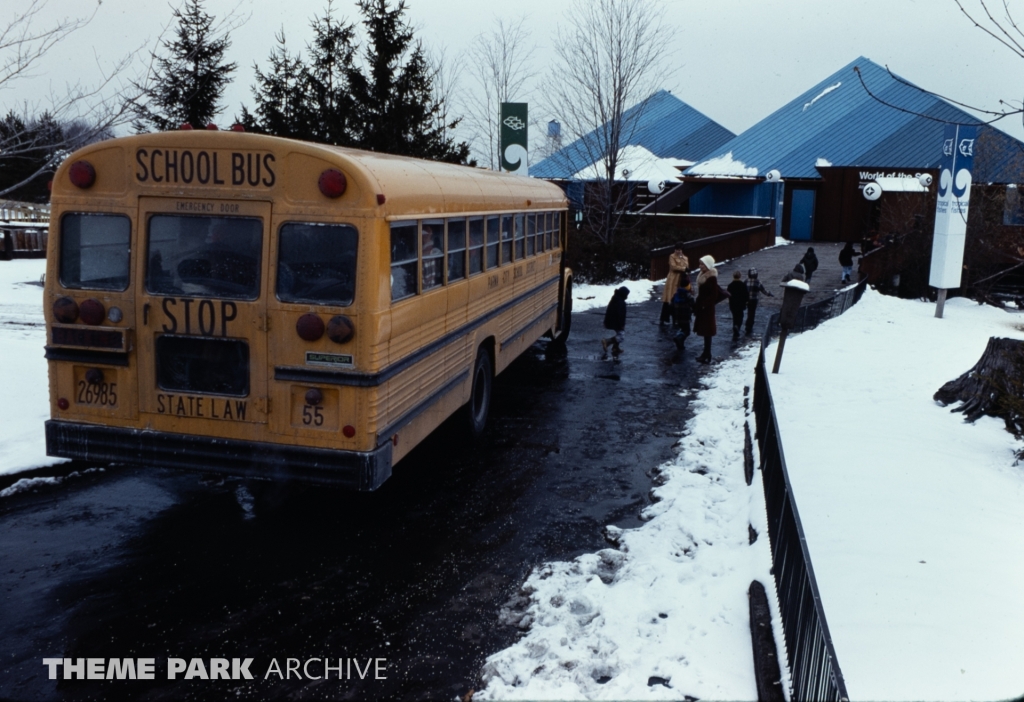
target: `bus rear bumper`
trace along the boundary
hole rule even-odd
[[[235,476],[271,480],[290,480],[331,485],[362,491],[376,490],[391,474],[392,458],[391,443],[387,442],[372,452],[358,452],[309,448],[190,435],[93,425],[49,419],[45,424],[47,455],[98,462],[118,462],[178,469],[217,472]]]

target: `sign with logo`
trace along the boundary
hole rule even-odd
[[[977,134],[977,126],[946,125],[942,146],[938,192],[929,284],[939,289],[952,289],[960,286],[972,176],[971,171]]]
[[[508,172],[524,176],[528,175],[528,127],[528,103],[501,103],[500,148],[501,169]]]

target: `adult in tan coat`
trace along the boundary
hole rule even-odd
[[[688,271],[688,259],[683,252],[683,243],[675,243],[674,251],[669,258],[669,270],[663,291],[662,300],[663,304],[660,319],[660,326],[669,323],[672,311],[671,301],[679,286],[682,274]]]

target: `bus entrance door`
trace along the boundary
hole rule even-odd
[[[267,422],[267,319],[264,292],[269,255],[270,203],[162,198],[140,198],[140,279],[137,307],[141,316],[138,338],[140,412],[151,415],[150,427],[200,434],[246,437],[250,432],[243,427]]]

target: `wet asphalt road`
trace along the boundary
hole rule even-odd
[[[357,494],[319,488],[278,487],[135,466],[112,467],[0,500],[0,697],[18,700],[55,699],[452,699],[480,686],[478,674],[485,657],[514,641],[520,632],[500,616],[533,566],[605,547],[604,525],[635,526],[649,496],[651,470],[669,458],[690,410],[681,389],[696,387],[703,369],[692,358],[701,349],[695,337],[682,357],[656,323],[660,301],[630,306],[625,353],[619,363],[599,359],[603,308],[576,314],[566,353],[548,355],[541,341],[497,379],[489,427],[482,440],[470,445],[450,421],[397,466],[391,479],[375,494]],[[48,681],[42,658],[156,658],[156,681]],[[284,669],[286,658],[385,658],[384,679],[296,680],[262,679],[274,657]],[[252,657],[253,681],[166,680],[167,657]],[[715,357],[727,356],[733,345],[727,334],[715,337]],[[727,306],[719,305],[719,328],[727,327]]]

